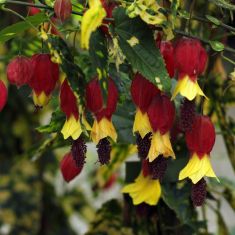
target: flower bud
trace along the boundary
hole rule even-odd
[[[0,82],[0,112],[1,112],[5,105],[7,101],[7,98],[8,94],[7,89],[5,85],[2,81],[1,79]]]
[[[67,153],[62,160],[60,164],[61,174],[62,172],[63,177],[66,182],[70,182],[72,180],[78,175],[79,175],[82,170],[83,167],[78,167],[76,164],[76,163],[73,158],[71,153]]]
[[[7,69],[7,77],[10,83],[13,84],[14,84],[20,87],[21,86],[29,83],[32,77],[33,70],[32,69],[32,64],[31,60],[26,57],[22,56],[17,56],[8,64]]]

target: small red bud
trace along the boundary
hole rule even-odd
[[[61,174],[62,172],[63,177],[66,182],[70,182],[72,180],[78,175],[79,175],[82,170],[83,167],[77,167],[75,160],[73,158],[71,153],[67,153],[62,160],[60,164]]]
[[[57,17],[58,18],[63,22],[64,21],[70,17],[72,10],[72,5],[71,0],[56,0],[54,6],[54,10]]]
[[[26,57],[22,56],[17,56],[8,64],[7,69],[7,77],[10,83],[19,86],[21,86],[28,83],[31,80],[32,76],[32,64],[30,59]]]
[[[7,96],[8,94],[7,89],[4,83],[0,80],[0,112],[1,112],[5,105],[7,100]]]

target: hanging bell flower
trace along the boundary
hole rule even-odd
[[[66,154],[60,163],[60,169],[63,177],[66,182],[70,182],[72,180],[82,172],[83,167],[78,167],[76,164],[75,160],[73,158],[71,153],[70,152]]]
[[[175,69],[174,54],[174,48],[171,42],[169,41],[161,41],[160,46],[160,51],[162,55],[166,65],[166,68],[171,79],[172,78],[173,78],[175,73]]]
[[[71,16],[72,9],[72,5],[71,0],[56,0],[54,4],[54,10],[57,18],[61,20],[63,22]]]
[[[32,63],[30,59],[26,57],[22,56],[17,56],[8,64],[7,69],[7,77],[9,82],[19,87],[21,86],[29,83],[32,77],[32,71],[33,73],[32,67]]]
[[[48,54],[35,54],[31,59],[32,63],[32,67],[33,73],[32,77],[29,83],[29,85],[33,90],[33,100],[35,105],[40,107],[44,106],[49,102],[50,96],[55,87],[57,82],[59,78],[59,66],[51,61],[51,56]]]
[[[152,102],[149,107],[147,112],[153,132],[152,134],[151,145],[148,154],[149,163],[155,160],[159,155],[163,155],[166,158],[171,156],[171,157],[175,158],[175,155],[171,145],[170,138],[170,130],[173,125],[175,116],[175,109],[173,104],[167,96],[163,94],[160,94],[155,96]]]
[[[211,177],[216,177],[216,176],[211,165],[210,158],[210,153],[214,145],[215,141],[215,130],[213,125],[209,117],[203,116],[196,116],[191,131],[186,132],[186,143],[188,148],[190,152],[190,159],[186,166],[180,172],[179,176],[179,180],[182,180],[188,177],[191,179],[193,184],[198,183],[204,176]]]
[[[137,73],[134,78],[131,85],[131,93],[132,99],[135,104],[137,107],[135,118],[133,126],[133,133],[139,133],[142,139],[147,134],[152,131],[152,130],[147,113],[147,110],[154,96],[160,92],[157,87],[142,76],[141,74]]]
[[[7,100],[8,92],[6,87],[2,80],[0,80],[0,112],[1,112],[6,104]]]
[[[161,186],[159,180],[153,179],[152,180],[152,176],[149,173],[147,165],[146,165],[143,160],[142,169],[138,177],[136,178],[134,183],[129,184],[123,187],[122,192],[123,193],[127,193],[132,199],[134,205],[138,205],[142,203],[145,203],[152,206],[158,205],[157,204],[161,196]]]
[[[61,110],[65,113],[66,117],[66,120],[64,125],[61,131],[65,139],[72,137],[74,141],[75,140],[78,139],[82,132],[81,123],[80,123],[78,106],[77,105],[77,100],[72,90],[68,83],[67,79],[66,78],[61,86],[60,97],[60,104]]]
[[[184,38],[180,39],[175,48],[175,67],[178,72],[178,81],[172,96],[172,99],[174,99],[178,93],[185,97],[189,100],[193,100],[197,95],[205,96],[205,95],[199,86],[197,80],[199,75],[200,75],[204,72],[207,62],[208,57],[206,51],[202,46],[200,42],[195,39]]]
[[[106,105],[104,105],[103,96],[102,97],[102,92],[99,81],[96,77],[95,79],[94,79],[90,82],[89,83],[86,88],[86,102],[88,110],[89,110],[93,113],[95,118],[91,132],[91,138],[94,143],[98,144],[99,141],[104,138],[109,137],[115,142],[117,138],[117,134],[115,129],[111,120],[112,114],[115,112],[118,98],[118,91],[116,86],[113,80],[111,79],[108,80],[108,91]]]

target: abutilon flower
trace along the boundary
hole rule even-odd
[[[175,116],[175,109],[173,104],[167,96],[163,94],[160,94],[155,96],[152,102],[148,108],[147,112],[149,119],[153,132],[152,134],[151,145],[147,156],[150,162],[154,161],[159,155],[162,155],[167,158],[168,157],[172,156],[171,157],[175,158],[175,155],[171,145],[170,138],[170,130],[173,125],[174,120]]]
[[[32,67],[32,63],[30,59],[26,57],[22,56],[17,56],[8,64],[7,69],[7,77],[10,83],[15,85],[20,86],[27,84],[28,84],[32,77],[32,71],[33,73]]]
[[[72,5],[71,0],[56,0],[54,4],[54,10],[57,18],[61,20],[62,22],[69,18],[71,14],[72,10]]]
[[[60,97],[60,104],[61,110],[65,113],[66,117],[66,120],[61,132],[66,140],[68,138],[71,136],[75,141],[81,135],[82,131],[82,129],[79,117],[79,112],[77,104],[77,100],[72,90],[67,81],[67,79],[66,78],[61,86]]]
[[[187,177],[191,179],[194,184],[198,183],[204,176],[211,177],[216,177],[211,165],[210,158],[210,153],[212,149],[215,142],[215,130],[213,125],[209,118],[205,116],[196,116],[191,131],[186,132],[186,143],[191,155],[190,159],[185,168],[181,170],[179,176],[179,180],[185,179]]]
[[[170,77],[173,78],[175,73],[175,69],[174,56],[174,48],[171,42],[169,41],[161,41],[160,46],[160,51],[162,55],[166,65],[166,68]]]
[[[83,168],[83,165],[82,167],[78,167],[76,164],[76,163],[73,158],[71,153],[70,152],[66,154],[60,163],[60,169],[63,177],[66,182],[70,182],[72,180],[78,175],[80,174]]]
[[[193,100],[197,95],[205,96],[205,95],[199,86],[197,80],[199,75],[200,75],[204,72],[207,62],[208,57],[206,50],[202,47],[201,42],[195,39],[183,38],[180,39],[175,48],[175,67],[178,72],[178,80],[177,84],[173,93],[172,99],[174,99],[178,93],[185,97],[189,100]]]
[[[31,59],[32,63],[32,67],[33,73],[32,77],[29,83],[29,85],[33,90],[33,100],[35,105],[38,106],[43,106],[47,104],[49,102],[50,96],[55,87],[57,82],[59,78],[59,66],[51,61],[51,56],[48,54],[35,54]]]
[[[127,185],[122,189],[122,193],[128,193],[129,195],[132,199],[134,205],[138,205],[142,203],[145,203],[152,206],[157,205],[158,202],[161,196],[161,186],[159,180],[154,179],[153,180],[151,175],[149,175],[149,172],[147,167],[146,166],[144,162],[142,165],[142,169],[139,175],[135,180],[135,182]]]
[[[102,165],[104,164],[108,164],[110,160],[111,146],[108,137],[110,137],[115,142],[117,138],[117,134],[115,129],[111,120],[112,114],[115,112],[118,98],[118,91],[116,86],[113,80],[109,77],[108,84],[108,91],[106,105],[104,104],[101,87],[100,86],[99,81],[96,77],[87,85],[86,90],[86,96],[87,108],[94,114],[95,118],[91,131],[91,138],[93,142],[97,144],[97,150],[99,161]]]
[[[147,113],[147,110],[154,96],[155,96],[160,92],[156,86],[141,75],[137,73],[134,78],[131,85],[131,93],[132,99],[134,103],[137,107],[135,118],[133,126],[133,133],[137,133],[136,132],[140,134],[141,138],[144,138],[145,135],[152,131],[152,130]]]
[[[96,78],[89,82],[89,83],[86,88],[86,104],[88,109],[94,114],[95,118],[93,126],[91,132],[91,137],[93,142],[97,144],[100,140],[104,138],[109,137],[113,139],[115,142],[117,138],[117,134],[111,120],[112,114],[115,112],[118,98],[118,91],[116,86],[114,82],[111,78],[108,81],[108,91],[106,105],[104,104],[101,87],[100,88],[99,80]]]
[[[0,80],[0,112],[1,112],[6,104],[7,100],[8,92],[6,87],[2,80]]]

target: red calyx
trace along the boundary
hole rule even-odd
[[[151,126],[155,132],[159,130],[161,134],[162,135],[163,135],[170,130],[173,125],[175,116],[175,108],[173,104],[170,100],[169,97],[163,94],[160,94],[155,96],[149,107],[147,112],[150,122]]]
[[[186,132],[186,140],[187,146],[191,153],[195,152],[197,153],[199,157],[201,157],[205,154],[209,154],[211,151],[214,145],[215,141],[215,130],[214,126],[209,117],[200,115],[199,115],[195,117],[191,130],[191,131]]]
[[[35,7],[29,7],[29,15],[32,16],[37,14],[41,12],[41,10]],[[29,1],[29,3],[35,3],[33,1]]]
[[[113,9],[118,5],[116,3],[111,1],[105,0],[101,0],[102,5],[106,12],[106,17],[108,18],[112,18],[112,13]],[[108,36],[110,36],[109,31],[107,26],[104,25],[99,28],[104,32],[102,33],[104,33]],[[103,24],[107,24],[107,25],[111,23],[109,22],[111,21],[103,20]]]
[[[79,175],[82,170],[83,167],[77,167],[76,163],[73,158],[71,153],[67,153],[64,157],[60,163],[60,169],[64,179],[66,182],[70,182],[72,180],[78,175]]]
[[[86,88],[86,103],[87,109],[89,109],[96,117],[98,121],[105,117],[109,119],[111,119],[112,114],[115,112],[117,104],[118,96],[118,91],[116,86],[114,82],[111,78],[108,81],[108,92],[106,106],[104,106],[104,104],[101,87],[100,88],[99,80],[96,78],[89,82]]]
[[[65,113],[67,118],[68,118],[72,115],[74,115],[74,116],[77,120],[79,116],[77,104],[77,100],[66,78],[61,86],[60,97],[60,104],[61,110]]]
[[[160,51],[164,59],[166,66],[166,68],[170,77],[173,78],[175,73],[174,56],[174,48],[171,42],[166,41],[162,41],[160,44]]]
[[[6,87],[4,83],[3,84],[2,80],[0,80],[0,112],[2,111],[7,101],[8,92]]]
[[[34,90],[36,94],[40,94],[41,92],[45,92],[46,95],[50,95],[51,93],[54,89],[59,78],[59,66],[51,61],[51,56],[48,54],[35,54],[31,59],[32,63],[32,67],[33,73],[32,78],[29,83],[30,87]]]
[[[72,10],[72,5],[71,0],[56,0],[54,4],[54,10],[57,17],[58,18],[63,22],[64,21],[70,17]]]
[[[143,77],[141,74],[137,73],[134,78],[131,85],[131,93],[132,99],[136,106],[138,106],[143,113],[147,111],[148,107],[150,104],[154,96],[155,96],[160,93],[160,90],[152,83]]]
[[[180,78],[186,75],[188,75],[192,80],[196,80],[198,75],[202,74],[204,72],[206,65],[208,57],[206,51],[202,46],[200,42],[201,41],[195,40],[197,39],[181,38],[176,45],[175,50],[175,68],[178,70]]]
[[[10,83],[19,86],[21,86],[25,84],[28,84],[32,77],[32,63],[30,59],[26,57],[22,56],[17,56],[8,64],[7,69],[7,77]]]

